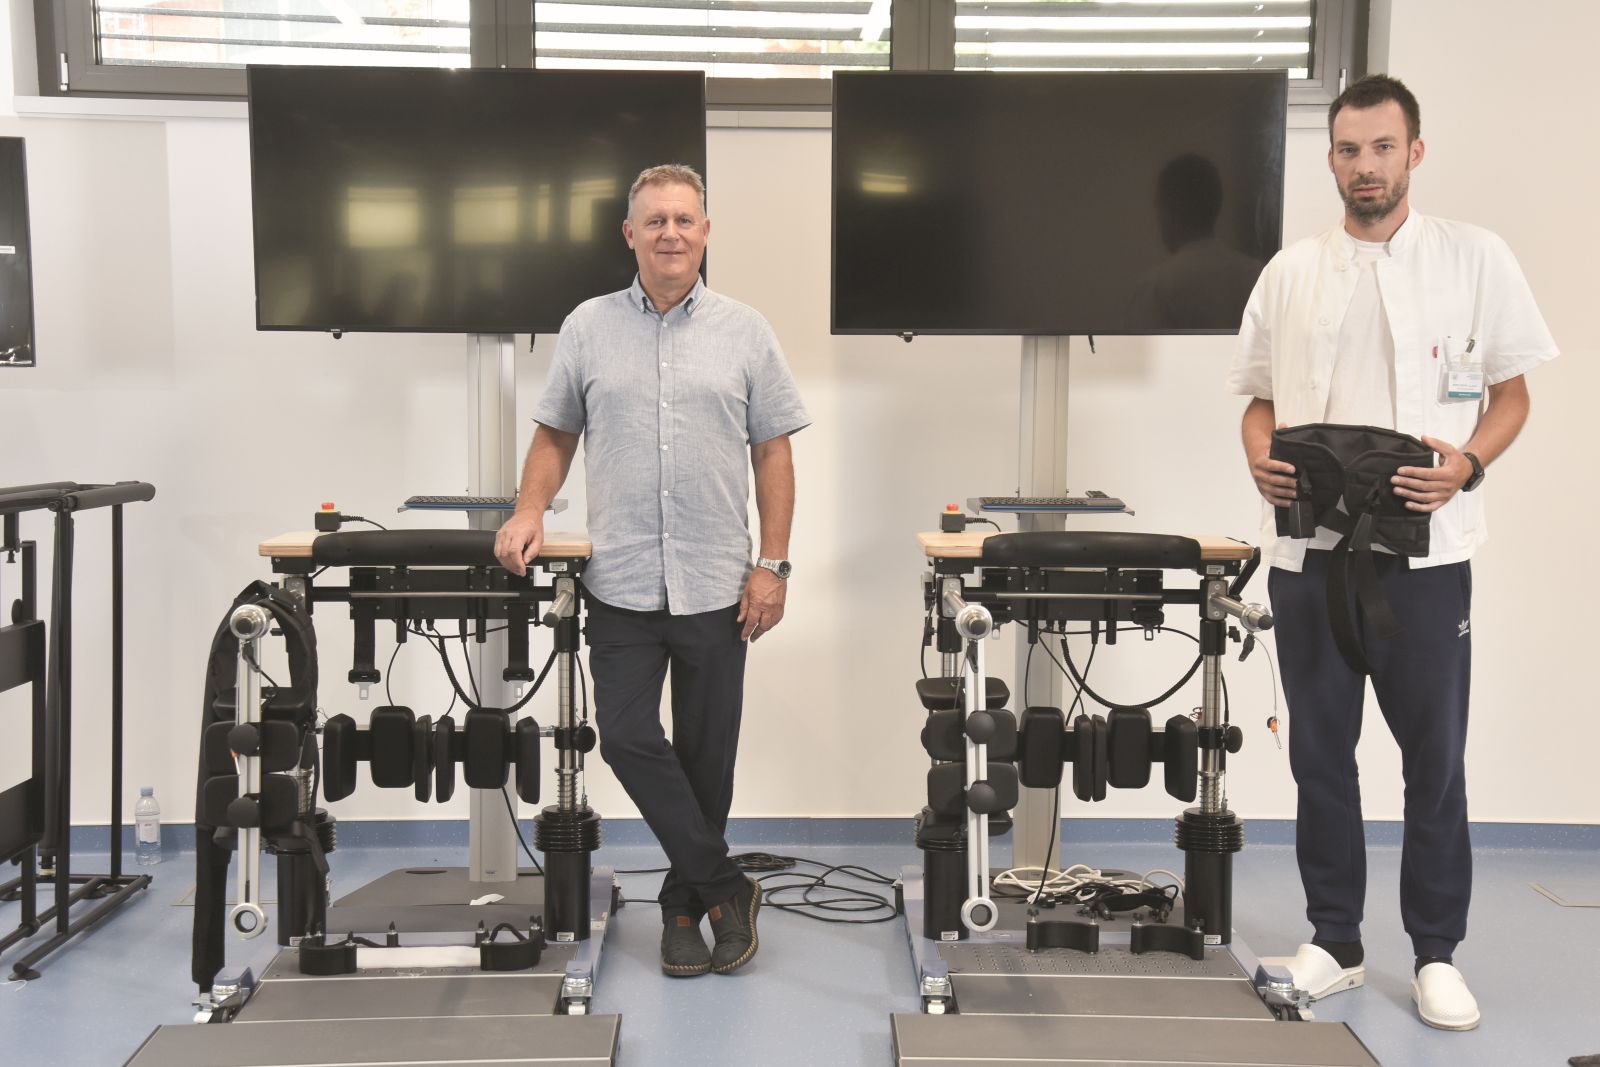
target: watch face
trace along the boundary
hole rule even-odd
[[[777,575],[782,579],[787,579],[790,575],[792,568],[791,563],[787,560],[783,560],[778,563],[776,571]]]

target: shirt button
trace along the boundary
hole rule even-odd
[[[664,496],[670,496],[670,491],[664,490],[662,492],[663,497]]]
[[[661,446],[661,450],[665,451],[669,449],[669,445],[664,444],[662,445]]]
[[[662,361],[660,365],[662,368],[666,368],[670,367],[670,363],[666,361]]]
[[[1345,262],[1341,262],[1336,265],[1336,270],[1342,272],[1346,270],[1348,266]]]
[[[663,401],[661,403],[661,407],[666,408],[669,406],[669,402]]]
[[[663,532],[662,537],[664,540],[670,538],[670,533],[666,532]]]
[[[1330,321],[1326,316],[1318,318],[1319,325],[1325,326],[1329,325]]]

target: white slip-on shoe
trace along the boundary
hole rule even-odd
[[[1364,964],[1344,969],[1326,950],[1307,942],[1301,945],[1294,956],[1260,957],[1259,963],[1280,966],[1289,969],[1297,988],[1304,992],[1314,1001],[1333,994],[1361,986],[1364,982]]]
[[[1428,1025],[1439,1029],[1459,1031],[1471,1030],[1479,1025],[1481,1015],[1476,1001],[1460,972],[1452,964],[1437,962],[1425,965],[1415,976],[1412,985],[1412,995],[1422,1021]]]

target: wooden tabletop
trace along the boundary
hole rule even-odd
[[[294,531],[285,533],[261,542],[258,548],[259,555],[266,557],[291,558],[310,558],[312,554],[312,542],[322,534],[317,531]],[[592,544],[585,532],[552,532],[547,535],[540,558],[589,558],[592,553]]]
[[[927,557],[946,559],[977,559],[981,557],[983,541],[1001,531],[969,531],[958,533],[930,531],[918,533],[918,540]],[[1206,562],[1244,562],[1252,556],[1253,546],[1226,537],[1208,536],[1197,536],[1191,538],[1200,544],[1202,560]]]

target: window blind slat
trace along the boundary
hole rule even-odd
[[[646,25],[539,23],[536,29],[540,33],[595,34],[661,37],[703,37],[790,40],[800,41],[809,40],[860,41],[860,30],[846,29],[781,28],[726,26],[661,25]]]
[[[737,63],[766,65],[773,64],[819,66],[861,66],[886,65],[885,57],[869,54],[836,53],[662,51],[606,49],[540,49],[540,58],[596,60],[628,60],[675,63],[694,66]]]
[[[579,63],[586,66],[649,64],[698,67],[715,76],[718,68],[736,64],[732,74],[813,77],[840,68],[887,68],[890,64],[889,0],[846,0],[832,3],[816,0],[540,0],[534,4],[535,63]],[[713,46],[712,41],[725,42],[725,50]]]
[[[468,46],[433,45],[384,42],[380,43],[365,43],[347,40],[301,40],[291,41],[221,37],[202,37],[171,35],[107,33],[101,35],[101,40],[143,42],[163,44],[193,44],[277,50],[291,50],[309,48],[414,53],[450,53],[469,54]]]
[[[1225,69],[1287,67],[1298,77],[1305,77],[1309,68],[1313,33],[1312,4],[1304,0],[1195,0],[1169,3],[1101,2],[1094,0],[995,0],[957,0],[955,66],[959,69]]]
[[[1108,16],[1176,19],[1196,17],[1230,17],[1311,15],[1311,0],[1185,0],[1173,3],[1130,3],[1125,0],[994,0],[957,0],[955,7],[957,20],[976,15],[1037,17],[1048,14],[1054,17],[1104,17]]]
[[[704,12],[868,15],[874,6],[872,0],[842,0],[838,2],[823,2],[819,0],[796,0],[792,3],[779,0],[551,0],[547,3],[535,1],[535,13],[544,6],[640,8],[669,9]]]
[[[240,20],[276,23],[339,24],[342,20],[330,14],[288,13],[166,8],[118,7],[101,5],[97,10],[103,15],[123,15],[156,16],[163,18],[189,18],[227,21]],[[360,21],[362,25],[428,28],[469,28],[467,20],[431,19],[410,17],[362,16]]]

